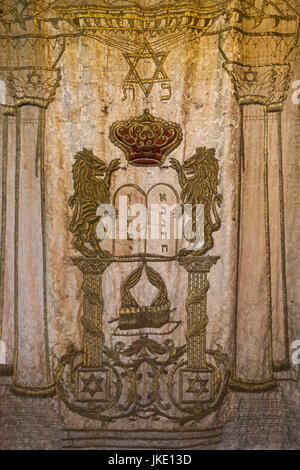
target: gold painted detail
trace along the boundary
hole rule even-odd
[[[179,262],[188,272],[188,295],[185,303],[187,314],[187,328],[186,333],[187,345],[188,367],[193,370],[203,369],[207,369],[206,352],[206,329],[208,321],[207,312],[207,293],[209,289],[209,284],[207,279],[207,275],[213,265],[217,263],[219,257],[195,257],[182,258]]]
[[[161,327],[169,322],[170,316],[170,307],[171,305],[169,300],[166,286],[161,275],[155,270],[146,264],[142,263],[139,267],[132,272],[124,281],[121,288],[121,303],[119,329],[157,328]],[[158,289],[158,293],[152,302],[150,306],[139,306],[137,302],[129,291],[139,282],[144,269],[150,283]]]
[[[206,345],[208,273],[219,257],[201,256],[213,246],[212,233],[220,228],[221,223],[216,210],[216,204],[220,205],[222,197],[217,193],[219,167],[214,150],[202,147],[181,166],[177,160],[172,159],[172,166],[177,172],[181,190],[181,204],[204,205],[205,225],[205,242],[202,250],[176,252],[174,257],[164,258],[158,255],[137,254],[133,257],[126,255],[117,257],[103,252],[96,237],[96,224],[100,221],[96,214],[99,204],[109,204],[111,174],[119,168],[119,160],[114,160],[108,167],[91,152],[85,149],[76,155],[73,167],[74,194],[69,201],[70,206],[75,208],[70,227],[75,239],[75,247],[85,256],[73,259],[74,264],[83,272],[83,347],[81,351],[71,350],[62,357],[56,369],[56,386],[58,395],[71,410],[86,417],[98,420],[107,425],[119,419],[135,420],[140,419],[165,420],[180,426],[195,423],[218,408],[226,392],[231,371],[227,357],[219,346],[214,350],[208,350]],[[145,112],[143,116],[114,124],[110,130],[110,138],[136,163],[135,158],[142,159],[144,167],[150,151],[152,157],[161,162],[182,140],[181,126],[158,119]],[[150,337],[158,334],[165,335],[173,332],[173,327],[165,331],[164,326],[170,322],[171,305],[165,283],[159,271],[149,266],[148,262],[167,262],[179,262],[188,272],[188,290],[186,302],[186,344],[176,344],[170,337],[164,341],[156,341]],[[109,343],[104,337],[105,305],[102,290],[102,277],[105,270],[111,263],[128,262],[139,261],[139,265],[125,279],[121,287],[121,299],[118,337],[123,331],[139,338],[130,343],[116,342]],[[150,306],[144,307],[138,304],[131,291],[139,282],[144,271],[148,280],[158,291]],[[134,187],[147,201],[147,194],[134,185],[126,185],[115,192],[128,187],[130,199]],[[140,149],[136,147],[135,134],[150,135],[146,142],[139,140]],[[162,192],[162,183],[157,183],[152,189],[158,186],[160,200],[167,200],[167,194]],[[215,222],[211,221],[214,213]]]
[[[120,419],[166,421],[182,426],[195,423],[217,409],[220,405],[227,390],[230,373],[230,367],[227,357],[219,346],[214,350],[206,350],[205,337],[205,330],[207,322],[206,299],[208,288],[206,276],[210,269],[217,261],[218,257],[191,257],[187,256],[177,260],[189,271],[189,293],[186,303],[188,318],[188,328],[195,328],[195,334],[187,334],[187,344],[177,346],[171,338],[161,342],[151,339],[150,335],[143,334],[129,345],[119,341],[110,347],[104,342],[103,327],[104,303],[101,286],[102,275],[110,263],[94,258],[73,258],[73,262],[83,273],[83,315],[84,337],[82,351],[70,350],[60,360],[56,370],[56,389],[59,397],[74,412],[86,417],[100,421],[105,427]],[[122,285],[122,302],[129,303],[135,302],[129,290],[140,278],[144,266],[142,263]],[[161,276],[154,270],[149,271],[149,267],[145,266],[151,281],[159,287],[162,283]],[[166,289],[160,289],[155,299],[158,303],[167,301]]]
[[[273,390],[277,388],[277,384],[275,380],[274,379],[267,381],[255,381],[239,380],[231,379],[229,385],[231,390],[239,392],[253,393],[260,392],[264,392],[268,391]]]
[[[21,384],[14,382],[10,387],[10,391],[15,395],[30,398],[46,398],[53,397],[56,393],[55,385],[52,383],[48,385],[42,386],[29,386]]]
[[[181,187],[181,200],[182,204],[189,204],[192,206],[193,222],[192,232],[195,233],[195,242],[197,242],[197,235],[196,228],[201,225],[201,220],[197,220],[197,205],[204,204],[204,242],[202,247],[190,250],[184,249],[179,252],[179,255],[183,255],[192,254],[198,256],[203,255],[214,246],[213,232],[220,230],[221,222],[216,206],[220,207],[223,197],[218,193],[218,189],[219,177],[218,179],[219,167],[218,161],[215,157],[215,149],[206,149],[206,147],[197,148],[195,155],[184,161],[182,166],[178,160],[171,158],[171,166],[177,173],[179,183]],[[198,238],[201,238],[199,234]]]
[[[234,85],[237,100],[240,105],[247,104],[257,104],[271,106],[269,105],[279,104],[285,101],[289,89],[289,85],[291,77],[291,68],[289,63],[279,65],[261,66],[251,66],[235,64],[225,64],[224,67],[231,77]]]
[[[234,1],[228,0],[213,2],[184,1],[158,2],[145,7],[145,2],[131,1],[116,2],[102,1],[92,2],[86,1],[72,2],[65,0],[50,2],[41,0],[37,2],[15,2],[13,6],[4,7],[0,17],[0,40],[4,50],[9,50],[8,57],[13,57],[15,47],[32,49],[31,63],[25,63],[26,67],[36,67],[41,56],[35,52],[38,48],[51,51],[51,57],[42,58],[43,65],[54,70],[64,51],[67,38],[78,37],[89,37],[119,50],[129,61],[130,70],[123,84],[123,99],[127,99],[127,91],[131,90],[135,96],[134,84],[140,85],[146,95],[150,93],[155,82],[161,80],[161,87],[168,92],[160,98],[168,100],[171,95],[171,87],[166,74],[158,67],[152,77],[141,77],[133,66],[134,61],[148,54],[158,66],[167,54],[179,45],[199,39],[203,36],[215,35],[219,37],[219,47],[226,63],[253,66],[282,65],[292,60],[299,36],[299,13],[288,1],[273,2],[256,2],[249,0]]]
[[[169,89],[169,94],[161,97],[162,100],[167,100],[171,98],[171,88],[170,81],[163,67],[163,65],[168,54],[167,52],[156,53],[151,47],[149,43],[145,41],[138,53],[124,53],[124,56],[130,68],[124,82],[123,88],[124,92],[123,101],[127,100],[127,95],[126,90],[133,89],[132,84],[138,84],[147,98],[150,94],[155,83],[161,83],[163,89]],[[154,65],[153,77],[141,76],[138,70],[138,65],[142,65],[144,69],[149,63]]]
[[[218,257],[203,256],[213,245],[212,233],[220,228],[221,222],[215,206],[221,204],[222,196],[217,192],[219,166],[214,150],[202,147],[181,166],[177,160],[171,159],[172,166],[177,172],[181,190],[181,202],[195,207],[202,204],[204,208],[204,247],[196,250],[182,250],[173,257],[165,258],[156,254],[142,254],[118,256],[108,256],[97,248],[99,241],[95,239],[95,225],[100,220],[95,216],[98,205],[110,202],[110,173],[107,181],[107,166],[86,149],[76,155],[73,167],[74,194],[70,199],[70,206],[76,205],[70,228],[75,238],[75,246],[85,257],[73,259],[73,263],[83,272],[83,349],[69,351],[59,362],[56,372],[57,394],[73,412],[101,421],[105,425],[119,419],[142,419],[164,420],[182,425],[197,422],[218,408],[227,390],[231,370],[227,357],[219,346],[214,351],[206,348],[208,274],[212,266],[217,263]],[[114,123],[110,130],[110,139],[129,155],[129,160],[142,159],[143,167],[150,154],[158,161],[162,161],[181,142],[182,134],[180,126],[153,117],[146,111],[143,116],[126,121]],[[186,303],[186,344],[176,345],[171,337],[162,342],[151,339],[151,335],[164,335],[174,332],[173,328],[164,328],[170,321],[171,305],[165,283],[159,271],[149,266],[147,262],[168,262],[177,262],[188,271],[188,289]],[[102,290],[102,274],[111,263],[139,261],[139,265],[126,277],[121,286],[121,299],[118,336],[139,336],[132,344],[117,342],[109,346],[104,337],[105,305]],[[131,291],[139,282],[144,271],[148,280],[158,291],[150,306],[145,307],[138,304]],[[130,199],[134,188],[147,200],[147,194],[135,185],[124,185],[116,191],[113,202],[118,191],[128,187]],[[136,145],[136,134],[148,135],[151,142],[138,140],[140,147]],[[162,192],[162,183],[157,183],[151,190],[158,186],[160,200],[166,200],[167,194]],[[119,160],[113,162],[113,171],[119,168]],[[87,248],[86,244],[90,244],[93,249]],[[103,180],[97,178],[106,174]]]
[[[91,257],[99,256],[104,257],[110,256],[110,252],[104,251],[100,248],[100,241],[96,232],[96,228],[101,216],[96,215],[99,204],[110,204],[110,195],[109,191],[111,183],[112,174],[119,169],[119,159],[112,160],[108,167],[89,150],[84,149],[76,154],[73,166],[73,172],[74,194],[69,200],[70,207],[75,208],[70,226],[70,230],[74,236],[74,242],[75,248],[81,252],[84,256]],[[98,177],[105,175],[102,180]]]
[[[142,44],[146,41],[150,43],[153,50],[159,53],[165,53],[185,42],[194,40],[199,38],[208,31],[213,32],[218,29],[225,7],[231,2],[227,0],[217,4],[213,3],[203,8],[198,2],[175,2],[169,3],[160,2],[156,5],[148,7],[137,2],[124,2],[120,4],[100,2],[96,5],[77,5],[75,9],[73,5],[62,5],[55,9],[56,14],[63,20],[63,24],[71,25],[76,33],[89,36],[117,48],[124,53],[138,53]]]
[[[84,273],[82,289],[84,294],[83,303],[83,314],[81,321],[84,329],[83,346],[84,357],[83,360],[83,367],[86,368],[92,367],[97,368],[103,366],[102,348],[104,343],[103,322],[104,305],[102,295],[102,274],[109,265],[109,263],[104,261],[90,260],[86,260],[83,258],[73,258],[73,263]]]
[[[219,347],[215,350],[206,350],[207,365],[190,369],[186,345],[177,346],[171,338],[159,343],[146,335],[141,335],[138,339],[132,342],[129,346],[122,342],[118,342],[111,347],[104,342],[100,343],[101,352],[90,339],[84,342],[83,351],[70,351],[61,358],[56,370],[56,387],[58,395],[71,410],[86,417],[100,421],[106,426],[120,419],[145,419],[170,421],[180,426],[193,423],[203,418],[219,407],[227,389],[230,372],[230,367],[226,356]],[[84,289],[84,302],[87,306],[84,315],[93,317],[95,331],[102,331],[102,321],[92,308],[92,304],[102,311],[103,303],[101,288],[101,279],[97,278],[96,282],[90,282],[91,276],[101,276],[107,265],[98,259],[89,259],[79,258],[73,260],[83,273],[85,286],[89,284],[89,290]],[[208,270],[213,260],[202,260],[203,269]],[[206,386],[199,390],[198,380],[205,381]],[[90,331],[85,331],[85,340],[90,335]],[[102,359],[100,364],[98,359],[100,355]],[[96,329],[97,318],[99,323]],[[192,391],[190,385],[194,384]],[[85,361],[90,357],[90,362]]]
[[[54,100],[56,90],[59,86],[61,78],[61,72],[60,68],[54,69],[29,66],[31,67],[16,67],[14,68],[0,67],[0,75],[6,83],[10,95],[15,101],[16,106],[27,105],[37,106],[46,108],[50,102]]]

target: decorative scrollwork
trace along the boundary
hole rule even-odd
[[[112,254],[108,259],[99,247],[99,242],[96,238],[95,225],[100,219],[96,215],[98,204],[108,204],[110,200],[109,190],[111,173],[119,168],[119,160],[114,160],[107,169],[104,163],[85,149],[76,155],[73,167],[74,193],[68,204],[75,208],[70,227],[75,239],[75,246],[84,254],[85,258],[73,258],[74,263],[83,272],[83,350],[79,352],[72,351],[61,358],[57,367],[56,377],[57,391],[60,397],[71,410],[84,416],[98,420],[105,426],[119,419],[137,420],[142,419],[164,420],[180,426],[197,422],[215,410],[220,404],[227,388],[230,371],[228,359],[219,346],[216,351],[208,351],[206,347],[208,273],[219,257],[201,256],[213,246],[212,233],[220,228],[221,222],[215,206],[221,203],[222,197],[217,191],[219,166],[214,150],[202,147],[181,166],[177,160],[171,159],[171,165],[177,172],[180,186],[182,204],[190,204],[193,210],[199,205],[204,205],[204,246],[196,250],[182,250],[168,261],[178,261],[188,272],[188,289],[186,303],[186,344],[177,344],[170,338],[161,343],[150,337],[159,329],[163,330],[170,320],[171,304],[165,282],[161,274],[147,263],[153,261],[162,262],[166,259],[144,254],[135,255],[140,264],[126,277],[121,286],[121,299],[118,334],[135,330],[130,336],[139,336],[132,343],[112,342],[105,341],[103,324],[105,315],[105,304],[102,293],[102,274],[110,264],[121,260],[129,263],[131,256],[116,257]],[[151,151],[155,162],[161,162],[180,143],[182,136],[180,126],[154,117],[145,112],[143,116],[123,122],[117,122],[110,129],[111,140],[126,152],[141,160],[138,164],[144,165]],[[139,283],[144,270],[148,280],[158,291],[150,305],[141,307],[130,291]],[[147,198],[147,194],[140,190],[140,194]],[[160,334],[168,334],[173,331],[169,330]],[[105,174],[103,181],[97,178]],[[162,187],[162,183],[158,183],[155,187]],[[161,194],[165,200],[167,194]]]
[[[226,390],[230,372],[227,356],[219,348],[215,351],[208,351],[212,362],[206,370],[198,371],[192,371],[186,368],[187,364],[184,358],[186,350],[185,346],[176,347],[170,339],[161,344],[147,337],[143,336],[128,347],[123,343],[118,343],[112,348],[103,347],[104,360],[102,368],[96,370],[83,368],[80,360],[82,352],[70,352],[62,358],[57,368],[56,374],[57,392],[59,396],[72,411],[87,417],[100,421],[105,427],[119,419],[135,420],[138,418],[145,419],[170,421],[180,426],[198,421],[212,412],[220,405]],[[207,384],[207,389],[203,390],[205,396],[201,397],[202,393],[196,388],[198,380],[204,380]],[[177,377],[185,373],[194,384],[195,390],[191,389],[187,380],[183,381]],[[152,384],[145,393],[141,385],[145,379]]]

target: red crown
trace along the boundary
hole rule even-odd
[[[125,121],[116,121],[110,128],[110,132],[109,136],[111,141],[124,152],[127,160],[131,165],[138,166],[159,166],[163,164],[168,154],[178,147],[182,140],[182,132],[181,127],[177,124],[172,122],[168,122],[162,119],[153,117],[146,109],[142,115]]]

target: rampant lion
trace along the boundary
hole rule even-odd
[[[74,236],[74,245],[84,256],[91,257],[98,255],[101,257],[106,257],[110,255],[108,252],[104,251],[100,248],[100,241],[95,230],[101,217],[96,215],[97,209],[100,204],[110,204],[110,193],[111,177],[112,173],[118,170],[120,166],[120,160],[116,159],[112,160],[107,168],[104,162],[96,157],[92,151],[85,148],[75,155],[75,160],[72,171],[73,175],[74,193],[69,200],[69,204],[72,209],[75,205],[75,208],[69,229]],[[92,250],[85,245],[88,244],[94,249]],[[98,178],[105,175],[103,179]]]
[[[183,204],[192,204],[193,231],[195,231],[196,225],[196,204],[204,204],[204,244],[200,249],[192,250],[181,250],[180,254],[184,255],[189,254],[202,255],[212,248],[214,243],[212,233],[220,229],[221,223],[217,210],[216,203],[220,207],[223,197],[217,193],[219,181],[218,177],[219,169],[218,161],[215,157],[215,149],[206,149],[206,147],[196,148],[196,153],[184,162],[182,167],[179,161],[173,158],[171,160],[171,168],[175,169],[177,173],[179,183],[181,187],[181,200]],[[213,223],[211,211],[212,211],[215,220]],[[193,175],[188,178],[186,175]]]

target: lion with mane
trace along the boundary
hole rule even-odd
[[[110,254],[100,249],[100,241],[96,232],[97,225],[101,217],[96,215],[99,204],[110,204],[110,194],[111,174],[119,169],[120,161],[119,159],[112,160],[108,166],[94,155],[92,151],[84,148],[75,155],[75,162],[72,169],[74,189],[74,194],[70,197],[69,202],[70,207],[75,208],[69,229],[74,236],[74,245],[84,256],[91,257],[98,255],[102,257],[106,257]],[[86,244],[90,245],[92,249],[88,248]],[[104,175],[103,179],[99,178]]]
[[[178,160],[171,158],[171,168],[176,170],[181,188],[181,200],[183,204],[188,204],[192,205],[193,230],[195,233],[196,225],[196,211],[197,205],[204,204],[204,244],[200,249],[192,250],[181,250],[181,255],[191,254],[200,255],[204,254],[213,247],[213,240],[212,233],[220,229],[221,224],[219,216],[217,211],[216,204],[220,207],[222,200],[222,196],[217,193],[219,181],[218,177],[219,169],[218,161],[215,157],[215,149],[211,148],[202,147],[196,149],[196,153],[181,165]],[[212,212],[216,221],[212,221]]]

